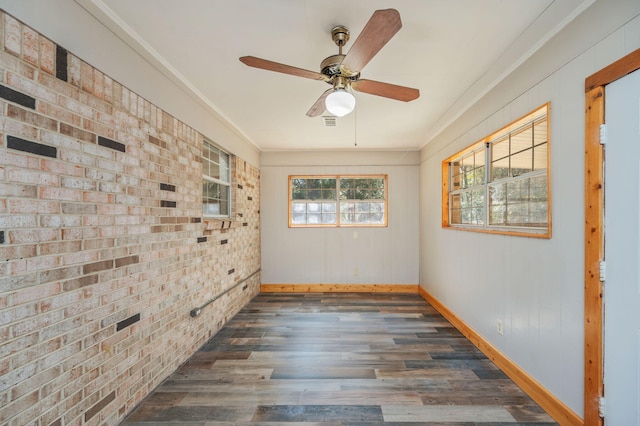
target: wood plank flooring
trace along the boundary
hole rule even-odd
[[[418,294],[342,293],[323,293],[287,294],[265,293],[257,296],[187,362],[135,409],[123,424],[129,426],[154,425],[326,425],[556,425],[551,418]]]

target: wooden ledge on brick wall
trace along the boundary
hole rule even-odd
[[[236,220],[232,219],[228,219],[208,218],[206,217],[202,219],[205,226],[205,231],[225,230],[237,227],[237,223],[241,223]]]

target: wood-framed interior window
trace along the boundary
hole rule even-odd
[[[443,187],[442,227],[485,232],[551,238],[550,184],[549,119],[550,104],[547,103],[511,124],[495,132],[443,161],[442,165]]]
[[[387,203],[388,175],[339,175],[303,176],[291,175],[288,184],[289,200],[288,219],[289,227],[335,227],[356,226],[379,227],[387,226]]]
[[[202,158],[203,174],[203,214],[206,217],[221,218],[226,218],[230,217],[231,199],[231,188],[230,155],[213,144],[205,140],[203,144]]]

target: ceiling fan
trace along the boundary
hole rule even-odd
[[[419,90],[412,88],[366,79],[360,79],[360,71],[382,48],[397,32],[402,25],[398,11],[394,9],[376,10],[345,56],[341,50],[350,38],[348,27],[342,26],[335,26],[331,32],[332,38],[339,49],[339,53],[325,58],[321,63],[320,72],[311,71],[251,56],[243,56],[238,59],[248,66],[321,81],[331,84],[332,88],[325,91],[305,114],[310,117],[320,116],[326,110],[335,115],[342,116],[352,111],[355,106],[355,99],[349,89],[361,92],[407,102],[419,98]]]

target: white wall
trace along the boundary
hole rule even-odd
[[[261,157],[261,192],[262,284],[418,284],[418,168],[419,152],[388,152],[342,151],[338,152],[264,152]],[[294,174],[388,174],[388,228],[288,228],[288,176]]]
[[[598,0],[588,9],[517,70],[447,128],[422,150],[420,173],[420,284],[579,415],[583,415],[583,339],[584,172],[584,78],[640,47],[640,1]],[[441,228],[441,160],[549,101],[551,102],[551,136],[552,238],[548,240],[467,232]],[[504,337],[496,333],[496,319],[504,321]]]
[[[210,106],[206,104],[161,72],[145,59],[136,53],[78,4],[72,0],[43,1],[39,0],[0,0],[0,8],[27,24],[83,60],[198,131],[225,149],[254,165],[259,167],[259,151],[252,143],[230,125]]]

